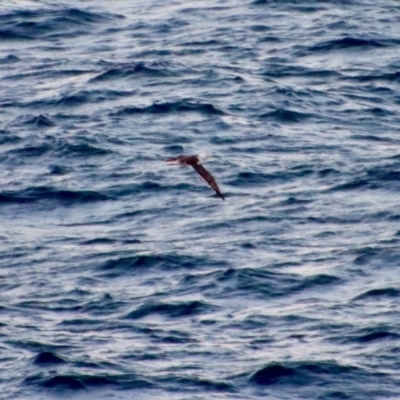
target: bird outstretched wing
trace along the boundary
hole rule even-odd
[[[224,200],[226,200],[225,199],[220,190],[215,180],[211,174],[200,164],[195,164],[191,166],[197,171],[197,172],[211,187],[218,195],[220,197]]]

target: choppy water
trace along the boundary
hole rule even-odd
[[[0,398],[8,399],[80,398],[85,399],[393,399],[400,394],[400,282],[400,136],[400,4],[395,1],[180,1],[95,1],[43,2],[2,1],[0,12]],[[220,200],[191,168],[169,167],[164,162],[165,158],[180,154],[206,153],[215,156],[205,165],[215,176],[228,201]]]

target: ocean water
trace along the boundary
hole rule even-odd
[[[400,3],[393,0],[323,1],[247,0],[140,1],[72,0],[67,2],[7,0],[0,3],[0,399],[230,399],[400,399]],[[181,154],[205,154],[213,156],[204,165],[216,179],[227,201],[220,200],[191,167],[167,166],[164,159]]]

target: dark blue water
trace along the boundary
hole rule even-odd
[[[396,399],[400,392],[400,5],[396,0],[324,1],[223,0],[209,1],[68,1],[5,1],[0,4],[0,396],[6,399],[323,399]],[[227,201],[221,201],[190,167],[167,166],[164,159],[184,153],[213,155],[205,165],[215,177]]]

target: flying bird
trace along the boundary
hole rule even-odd
[[[168,158],[166,161],[168,163],[176,163],[180,165],[188,165],[193,167],[196,171],[207,183],[216,192],[218,196],[225,200],[225,198],[222,194],[214,178],[200,163],[200,161],[206,159],[206,156],[192,155],[180,155],[180,156]]]

